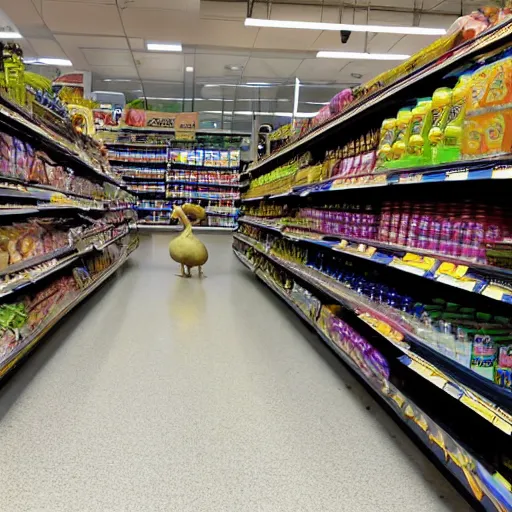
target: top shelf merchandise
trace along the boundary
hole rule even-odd
[[[0,379],[17,365],[43,337],[48,330],[118,269],[137,246],[135,200],[111,169],[97,142],[74,131],[65,105],[46,90],[38,89],[39,79],[30,73],[25,76],[19,50],[14,45],[3,45],[3,70],[0,74],[0,214],[2,221],[0,230]],[[4,74],[11,70],[8,81]]]
[[[502,19],[474,39],[458,44],[456,37],[442,54],[410,71],[402,67],[377,86],[372,82],[355,91],[338,95],[332,100],[343,106],[331,119],[281,146],[250,169],[251,181],[243,196],[238,230],[233,245],[237,257],[320,333],[321,338],[375,390],[486,511],[512,510],[512,442],[512,214],[507,186],[512,175],[512,54],[509,49],[512,25],[507,11],[494,11]],[[283,132],[272,137],[276,145]]]
[[[270,135],[272,153],[252,165],[251,169],[253,177],[265,173],[292,158],[323,142],[330,144],[344,126],[358,122],[366,123],[377,114],[382,114],[385,118],[387,112],[392,113],[400,96],[421,97],[432,93],[431,85],[450,72],[455,71],[462,65],[470,66],[484,53],[490,54],[498,48],[506,46],[512,38],[510,27],[512,23],[508,9],[486,8],[485,22],[481,13],[475,14],[477,29],[472,32],[469,28],[471,22],[464,19],[458,20],[455,26],[451,28],[447,35],[412,57],[397,68],[384,73],[362,86],[342,91],[333,97],[329,105],[321,109],[315,118],[302,120],[282,128]],[[468,37],[470,33],[479,35],[473,38]],[[469,30],[464,30],[466,22]]]

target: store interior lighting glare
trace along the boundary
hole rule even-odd
[[[377,53],[355,52],[322,51],[319,51],[316,56],[318,58],[342,59],[351,60],[369,60],[392,61],[400,61],[408,59],[411,55],[403,54],[381,54]]]
[[[67,59],[54,58],[44,57],[39,57],[41,58],[25,59],[23,61],[27,64],[45,65],[49,65],[61,67],[69,67],[73,65],[71,61]]]
[[[151,51],[168,52],[182,52],[182,47],[181,43],[164,43],[152,42],[148,42],[146,46],[147,50]]]
[[[335,31],[368,32],[377,33],[385,33],[407,35],[424,35],[437,36],[446,34],[446,30],[441,28],[436,28],[397,26],[375,25],[366,25],[318,22],[283,20],[260,19],[254,18],[245,18],[245,26],[268,28],[301,29]]]
[[[12,31],[0,31],[0,38],[3,39],[20,39],[24,37],[20,34],[20,33]]]
[[[264,112],[242,111],[235,111],[231,112],[215,111],[204,111],[205,114],[215,114],[229,116],[233,115],[240,116],[251,116],[256,115],[276,117],[293,117],[293,112]],[[314,117],[319,113],[317,112],[308,113],[302,112],[296,112],[295,117],[303,118],[307,118]]]

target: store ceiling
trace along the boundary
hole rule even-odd
[[[141,95],[143,90],[147,97],[196,98],[194,110],[219,111],[224,99],[224,109],[235,111],[290,111],[295,76],[305,84],[301,89],[299,111],[314,112],[336,92],[345,86],[363,82],[392,66],[392,62],[316,59],[317,50],[369,51],[384,53],[414,53],[433,41],[436,37],[389,34],[352,33],[347,44],[341,44],[339,32],[245,27],[248,5],[244,1],[157,0],[32,0],[0,0],[0,5],[7,18],[3,23],[12,25],[23,34],[22,46],[27,57],[50,57],[71,59],[75,69],[92,71],[93,75],[93,89],[125,92],[129,100]],[[334,5],[313,0],[281,0],[277,3],[254,2],[252,17],[308,21],[340,22],[340,11],[344,23],[374,24],[447,28],[461,14],[461,2],[450,0],[379,0],[370,8],[347,2]],[[180,42],[183,46],[183,53],[156,53],[145,50],[147,41]],[[265,87],[242,87],[249,82],[272,84]],[[473,10],[473,5],[464,2],[463,12]],[[257,108],[250,100],[260,99]],[[187,72],[186,67],[192,67],[195,71]]]

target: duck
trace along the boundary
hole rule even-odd
[[[173,211],[171,215],[171,219],[179,219],[183,226],[182,232],[169,243],[169,252],[171,259],[181,264],[181,277],[191,277],[191,268],[198,267],[198,273],[199,277],[203,277],[202,266],[208,261],[208,252],[205,246],[192,232],[192,225],[197,224],[206,218],[206,211],[201,206],[189,203],[186,203],[181,206],[173,205]],[[193,224],[189,219],[189,217],[193,219]]]

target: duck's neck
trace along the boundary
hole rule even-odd
[[[191,232],[192,228],[191,223],[187,216],[183,211],[181,207],[177,207],[176,209],[176,213],[184,227],[184,232]]]

